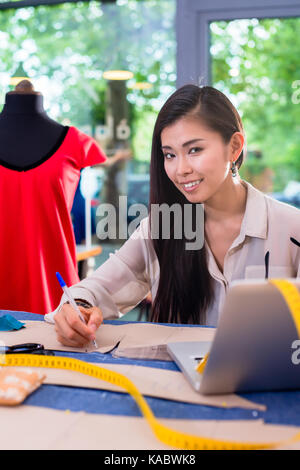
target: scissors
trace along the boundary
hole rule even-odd
[[[50,350],[45,350],[43,345],[38,343],[25,343],[21,344],[18,344],[10,346],[4,346],[0,345],[0,354],[29,354],[50,355],[54,355],[54,352]]]

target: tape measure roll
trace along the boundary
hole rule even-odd
[[[297,330],[298,336],[300,339],[300,295],[298,290],[296,286],[291,282],[285,279],[272,279],[268,282],[272,284],[280,291],[286,302],[294,322]]]
[[[279,291],[285,300],[296,327],[299,339],[300,337],[300,295],[298,290],[296,286],[291,282],[285,279],[271,279],[267,281],[276,287]],[[201,374],[203,373],[209,356],[209,351],[194,369]]]
[[[160,423],[154,415],[151,409],[135,385],[125,376],[117,372],[76,359],[62,356],[42,356],[26,354],[10,354],[1,356],[2,360],[1,365],[15,367],[32,367],[55,368],[75,371],[110,383],[119,386],[128,392],[136,402],[152,430],[154,434],[161,442],[177,449],[188,450],[256,450],[276,448],[281,445],[294,442],[300,440],[300,432],[288,440],[277,442],[241,442],[215,439],[183,433],[172,429]],[[285,298],[296,325],[299,336],[300,338],[300,296],[296,287],[288,281],[278,279],[269,281],[277,287]]]

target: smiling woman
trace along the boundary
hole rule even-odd
[[[143,219],[139,227],[125,244],[89,277],[71,288],[73,297],[85,300],[92,306],[89,313],[91,319],[88,328],[77,322],[76,329],[72,327],[76,313],[62,300],[54,314],[59,340],[64,343],[88,342],[92,333],[92,322],[98,326],[102,317],[107,318],[127,312],[147,296],[150,289],[153,301],[150,321],[217,325],[228,287],[232,281],[252,277],[260,278],[277,277],[300,277],[300,255],[299,244],[300,210],[268,197],[240,178],[238,171],[243,161],[245,136],[239,114],[224,94],[214,88],[206,86],[186,85],[174,92],[159,112],[153,133],[150,174],[150,216]],[[186,231],[182,230],[182,238],[177,237],[176,219],[170,217],[170,237],[152,237],[152,214],[157,205],[171,207],[178,205],[191,207],[189,220],[183,218],[182,223],[192,223],[194,231],[198,223],[204,225],[205,239],[201,248],[186,249]],[[204,208],[204,218],[197,220],[197,209],[201,204]]]
[[[188,201],[194,205],[198,203],[205,203],[205,227],[206,241],[213,253],[219,268],[222,272],[225,254],[238,234],[246,203],[246,188],[236,176],[236,167],[240,167],[243,161],[245,152],[244,145],[245,140],[243,126],[238,113],[232,104],[224,94],[212,87],[200,87],[188,85],[178,90],[169,99],[161,110],[154,131],[151,167],[151,204],[173,203],[177,202],[183,204]],[[152,240],[161,266],[159,292],[153,305],[153,314],[156,319],[164,315],[166,302],[172,307],[174,321],[186,311],[190,318],[196,319],[200,311],[205,312],[213,298],[212,280],[207,269],[206,252],[205,248],[187,255],[183,245],[179,243],[176,249],[176,266],[169,270],[170,264],[174,258],[174,240]],[[196,279],[202,279],[195,289],[191,288]],[[182,291],[180,297],[174,290],[174,285]],[[224,222],[229,225],[224,234]],[[216,237],[218,230],[221,234]]]

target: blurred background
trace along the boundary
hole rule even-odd
[[[194,81],[215,86],[229,96],[241,114],[247,137],[248,156],[240,171],[240,175],[259,189],[277,199],[300,208],[300,2],[285,0],[251,1],[251,8],[246,1],[235,2],[231,0],[211,0],[209,7],[202,0],[131,0],[64,2],[60,0],[18,0],[11,2],[0,1],[0,103],[4,103],[5,95],[22,78],[27,77],[43,95],[45,108],[49,116],[63,124],[75,126],[95,138],[109,156],[121,148],[131,148],[133,152],[132,160],[118,163],[109,168],[94,168],[82,177],[74,202],[73,219],[77,244],[84,242],[85,234],[84,223],[85,197],[91,198],[93,236],[96,237],[97,207],[104,202],[116,202],[118,195],[128,195],[128,205],[135,203],[148,204],[149,186],[149,166],[153,126],[158,111],[166,99],[181,84]],[[106,259],[112,247],[116,248],[125,241],[117,238],[113,241],[101,240],[102,252],[96,259],[96,267]]]

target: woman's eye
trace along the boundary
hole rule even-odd
[[[194,147],[190,149],[189,153],[192,154],[198,153],[202,151],[203,149],[199,147]]]
[[[170,158],[174,157],[174,154],[173,154],[169,152],[165,153],[164,154],[164,158],[168,159],[172,159]]]

